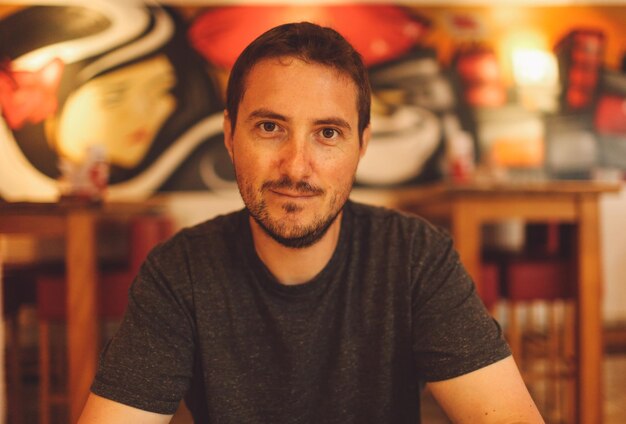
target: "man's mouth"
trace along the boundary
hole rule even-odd
[[[295,191],[279,190],[271,189],[270,191],[278,195],[295,199],[303,199],[312,198],[320,194],[316,193],[306,192]]]

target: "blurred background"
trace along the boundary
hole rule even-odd
[[[373,91],[372,141],[356,175],[355,198],[376,204],[402,193],[440,184],[539,187],[545,183],[580,184],[583,192],[594,184],[606,184],[597,197],[597,255],[600,273],[603,364],[610,367],[602,381],[602,413],[606,423],[626,422],[626,260],[626,193],[619,191],[626,179],[626,6],[618,1],[517,1],[287,2],[272,3],[189,0],[154,2],[98,0],[0,1],[0,210],[29,203],[99,205],[134,204],[132,212],[104,214],[96,229],[98,280],[127,287],[146,250],[178,229],[242,207],[230,161],[223,145],[221,122],[228,71],[243,48],[264,31],[281,23],[307,20],[336,28],[360,51],[370,74]],[[482,226],[483,285],[491,290],[485,302],[506,329],[528,382],[548,422],[580,422],[575,372],[576,332],[584,318],[576,317],[575,269],[577,236],[570,222],[527,222],[514,216]],[[65,236],[4,229],[0,235],[0,262],[3,266],[6,384],[4,407],[8,422],[68,422],[67,401],[64,286],[68,250]],[[123,311],[124,296],[109,288],[98,293],[102,341],[114,331]],[[425,394],[427,422],[446,421]]]

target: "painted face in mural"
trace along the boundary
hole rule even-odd
[[[177,83],[172,66],[165,56],[158,56],[94,78],[81,87],[69,97],[60,116],[55,136],[56,145],[61,155],[74,161],[81,161],[88,146],[98,144],[105,145],[108,158],[112,164],[125,168],[131,168],[137,165],[144,157],[159,130],[176,107],[176,100],[170,91]]]

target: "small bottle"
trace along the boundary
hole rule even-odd
[[[443,118],[443,125],[445,136],[446,144],[445,171],[449,179],[456,183],[467,182],[471,180],[475,170],[475,154],[473,140],[470,134],[466,131],[462,130],[459,120],[455,115],[447,114]]]
[[[453,136],[448,138],[448,153],[449,175],[454,182],[469,182],[473,175],[475,167],[474,158],[474,148],[472,138],[468,132],[464,131],[458,131]]]
[[[109,175],[109,164],[106,155],[106,148],[102,145],[91,145],[86,149],[85,166],[85,174],[87,178],[88,188],[88,193],[92,200],[99,201],[103,199],[108,185]]]

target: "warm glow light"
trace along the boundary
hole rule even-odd
[[[516,84],[523,86],[552,86],[558,82],[558,67],[556,59],[554,55],[548,52],[534,49],[517,49],[512,52],[513,70],[513,74]]]
[[[501,62],[502,71],[508,85],[516,83],[514,80],[513,63],[512,59],[514,51],[523,50],[532,50],[549,51],[551,47],[545,35],[541,30],[534,28],[520,28],[516,26],[512,26],[502,29],[501,36],[494,41],[496,50]],[[517,11],[520,8],[513,8]],[[522,13],[521,11],[516,13]]]

